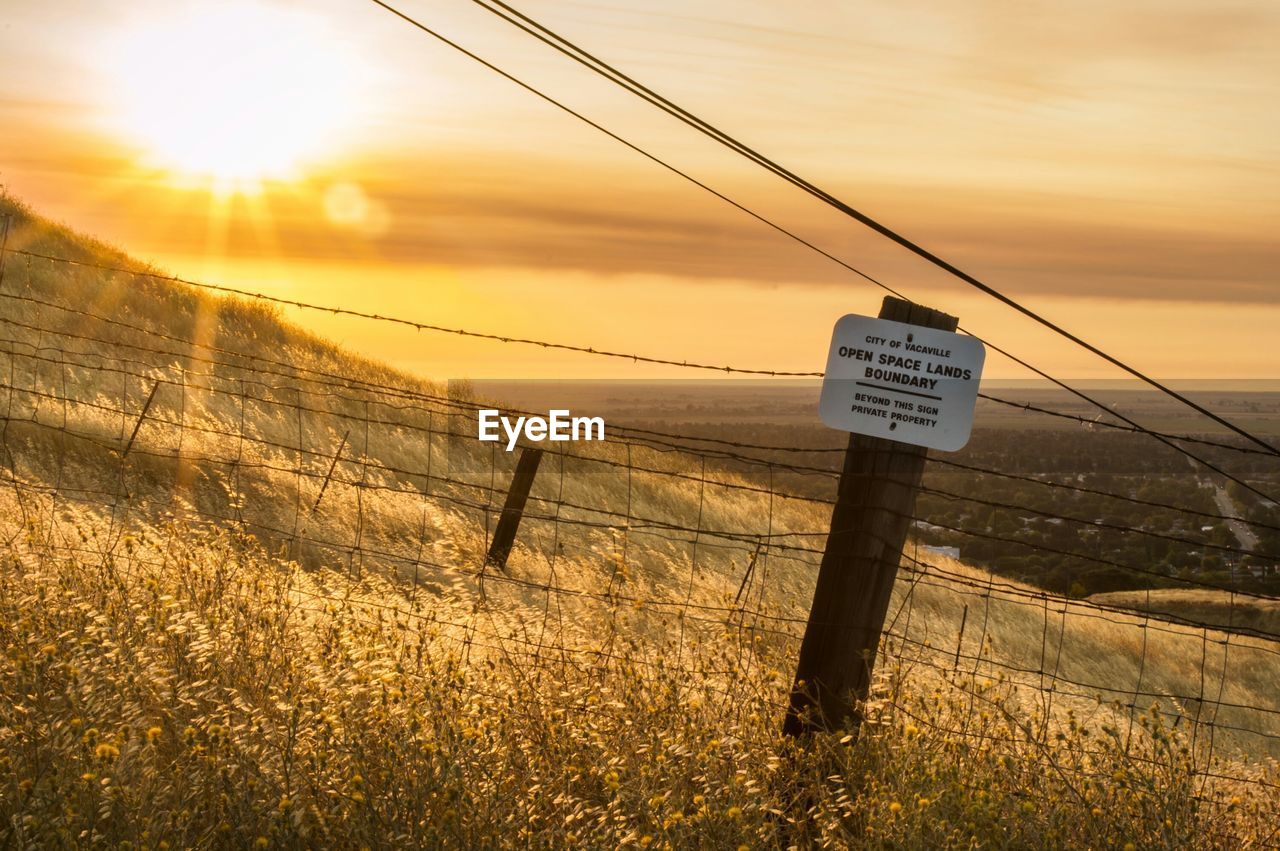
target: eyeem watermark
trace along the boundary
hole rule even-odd
[[[573,417],[567,409],[550,409],[547,417],[533,416],[520,416],[513,419],[501,415],[500,411],[495,409],[480,409],[478,413],[478,437],[480,441],[500,442],[505,433],[507,452],[513,451],[521,435],[532,442],[547,440],[555,442],[585,440],[605,440],[605,423],[602,417]]]

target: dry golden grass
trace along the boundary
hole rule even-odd
[[[776,734],[828,516],[825,506],[742,488],[768,484],[760,475],[656,448],[614,442],[546,456],[506,575],[482,570],[484,550],[514,459],[471,438],[473,424],[437,387],[345,354],[252,306],[212,299],[175,285],[9,257],[0,366],[6,381],[0,533],[6,542],[0,581],[0,756],[7,768],[0,804],[6,845],[112,845],[560,847],[770,847],[790,845],[941,847],[1235,847],[1277,841],[1274,791],[1243,780],[1276,781],[1280,659],[1270,643],[1100,610],[1084,601],[1043,601],[982,571],[930,556],[925,574],[903,573],[895,592],[870,725],[856,746],[835,733],[796,751]],[[24,213],[10,245],[120,264],[124,259]],[[397,396],[370,389],[368,381],[408,391]]]
[[[1215,781],[1198,768],[1198,751],[1154,709],[1128,732],[1102,707],[1059,724],[1042,723],[1010,682],[955,672],[927,686],[898,661],[890,661],[863,739],[823,735],[801,751],[779,738],[777,707],[786,686],[766,665],[746,665],[733,641],[703,643],[677,670],[662,653],[624,643],[607,663],[553,649],[574,639],[551,631],[540,653],[444,595],[408,597],[401,584],[374,576],[349,581],[273,559],[251,538],[178,522],[109,539],[99,516],[9,491],[0,498],[7,517],[30,517],[25,527],[9,526],[0,582],[0,756],[5,769],[0,806],[7,843],[18,847],[82,846],[431,847],[765,847],[817,843],[832,847],[1238,847],[1270,837],[1278,816],[1275,799],[1245,784]]]

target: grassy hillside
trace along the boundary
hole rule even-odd
[[[257,845],[642,846],[912,845],[929,847],[1162,845],[1227,847],[1274,838],[1275,790],[1229,778],[1276,780],[1280,660],[1272,643],[1168,624],[1079,602],[1046,602],[1024,587],[936,556],[905,566],[891,609],[879,691],[858,744],[833,734],[796,753],[777,733],[829,512],[824,504],[767,494],[767,471],[632,439],[547,454],[506,573],[484,568],[484,552],[515,458],[475,439],[472,401],[339,350],[252,304],[213,298],[172,282],[8,254],[0,297],[0,375],[5,376],[0,591],[0,750],[8,775],[0,803],[6,845]],[[4,201],[15,214],[8,247],[132,270],[137,263]]]
[[[1252,630],[1280,635],[1280,601],[1253,599],[1211,589],[1161,589],[1149,592],[1118,592],[1094,595],[1089,599],[1099,604],[1159,615],[1167,615],[1237,630]]]

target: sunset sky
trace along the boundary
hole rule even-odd
[[[41,212],[178,274],[304,300],[489,332],[755,368],[821,370],[835,318],[877,311],[882,291],[648,161],[364,0],[205,2],[4,1],[0,25],[0,184]],[[1280,6],[1273,2],[924,0],[920,3],[538,0],[517,7],[802,175],[1129,362],[1163,377],[1280,377],[1280,50]],[[1071,377],[1117,377],[1113,370],[579,67],[466,0],[402,0],[402,10],[677,166],[919,301],[961,316],[962,325],[1052,371]],[[376,323],[298,313],[289,316],[360,351],[434,377],[681,377],[677,371],[392,329]],[[1026,375],[993,353],[988,377]]]

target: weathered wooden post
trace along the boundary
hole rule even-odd
[[[522,519],[523,511],[543,453],[542,449],[527,447],[522,450],[485,562],[505,571],[506,562],[514,543],[514,539]]]
[[[791,737],[819,730],[852,729],[855,733],[861,722],[862,705],[868,697],[876,654],[927,456],[927,447],[851,432],[810,613],[799,656],[790,703],[782,730]],[[931,419],[937,428],[942,390],[923,375],[953,357],[950,349],[920,356],[907,354],[920,348],[909,334],[895,344],[903,360],[893,375],[875,373],[882,352],[893,351],[894,341],[865,336],[865,350],[850,347],[845,357],[869,364],[857,373],[867,380],[846,379],[851,391],[841,397],[843,404],[859,409],[857,399],[886,433],[900,433]],[[886,296],[878,318],[950,332],[956,330],[958,318],[899,299]]]

